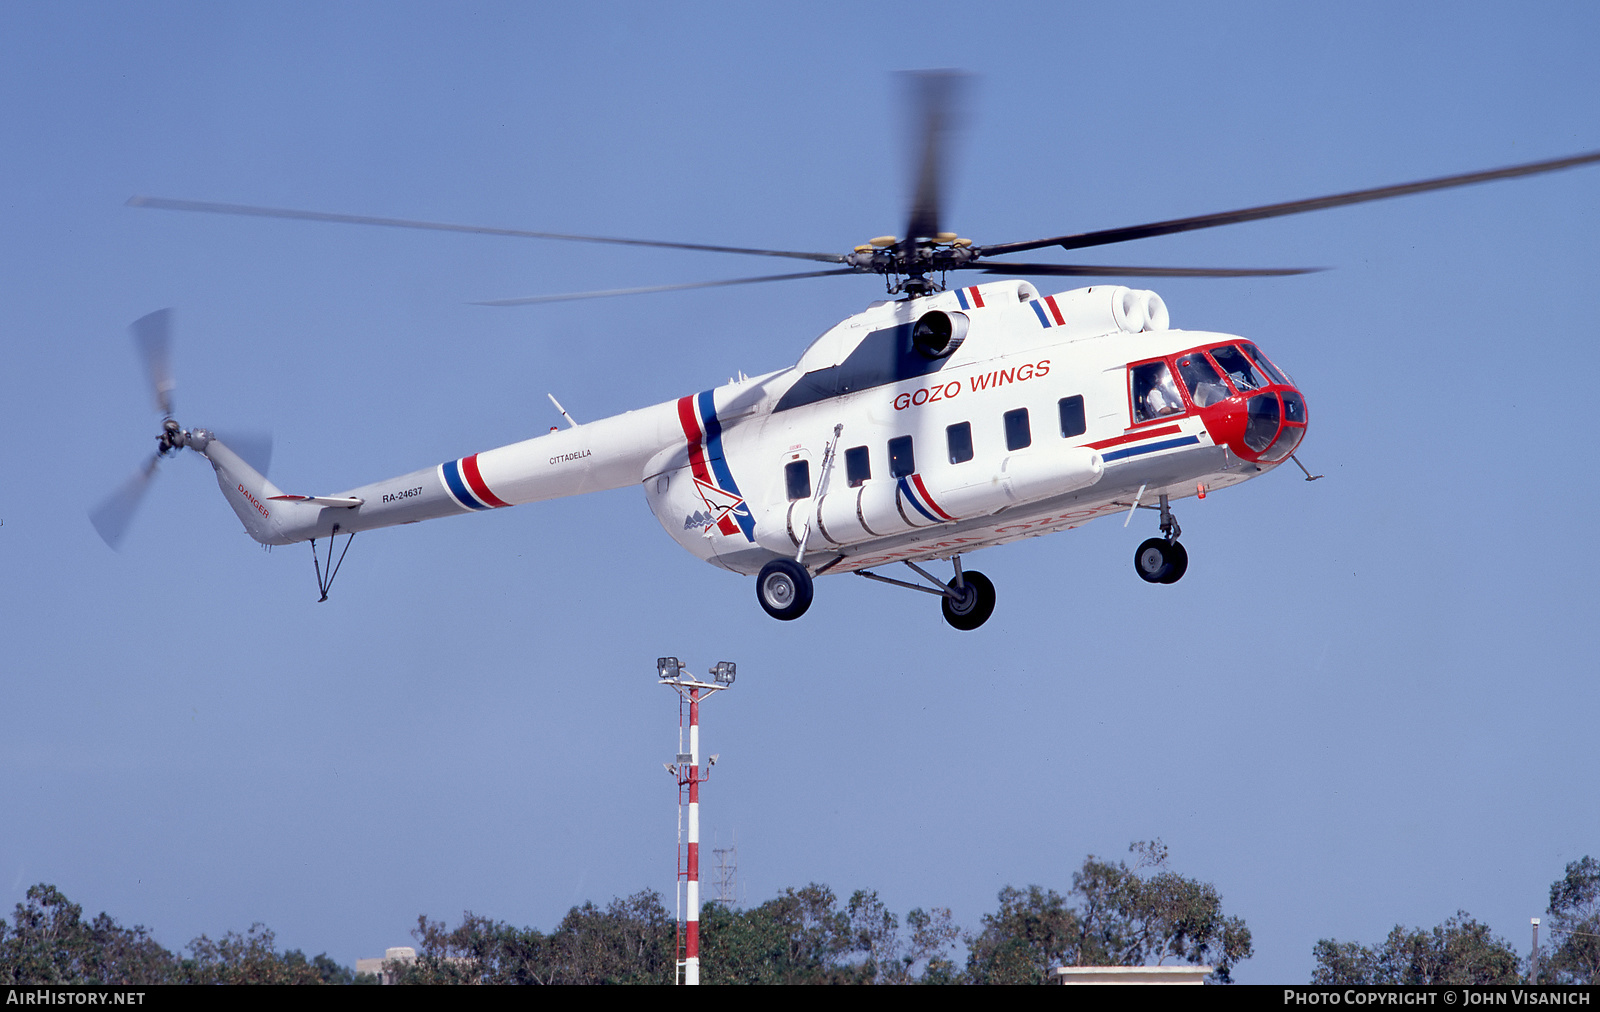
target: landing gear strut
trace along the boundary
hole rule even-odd
[[[1141,579],[1151,584],[1171,584],[1176,582],[1186,573],[1188,562],[1187,552],[1177,539],[1181,536],[1181,529],[1170,509],[1168,496],[1164,494],[1160,496],[1160,529],[1163,537],[1149,539],[1139,545],[1134,557],[1135,570]]]
[[[953,556],[951,560],[955,571],[954,577],[946,584],[911,562],[904,561],[905,565],[935,585],[930,587],[886,577],[863,570],[856,571],[856,575],[880,582],[941,596],[942,613],[947,623],[958,630],[969,631],[982,626],[993,613],[996,602],[996,593],[993,583],[982,573],[975,571],[963,572],[959,556]]]

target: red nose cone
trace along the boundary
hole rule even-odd
[[[1252,462],[1276,463],[1285,459],[1294,451],[1305,434],[1308,417],[1303,396],[1293,387],[1275,384],[1269,388],[1232,396],[1199,412],[1215,444],[1227,446],[1236,456]]]

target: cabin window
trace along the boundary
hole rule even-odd
[[[808,498],[811,494],[811,484],[809,472],[809,461],[799,460],[785,464],[785,475],[787,496],[790,501]]]
[[[913,450],[913,438],[908,435],[889,440],[888,444],[890,460],[890,476],[897,478],[912,475],[916,471]]]
[[[951,464],[956,464],[968,461],[974,456],[970,421],[946,427],[949,459]]]
[[[1031,445],[1031,433],[1028,410],[1024,407],[1004,413],[1004,425],[1008,450],[1017,450],[1025,448]]]
[[[1086,420],[1084,402],[1082,395],[1076,395],[1059,400],[1059,408],[1061,435],[1068,438],[1081,435],[1086,432]]]
[[[1184,409],[1170,370],[1164,361],[1156,361],[1131,368],[1133,416],[1135,423],[1147,422],[1158,418],[1182,413]]]
[[[871,478],[871,472],[869,452],[866,446],[849,447],[845,452],[845,457],[848,487],[858,487]]]
[[[1202,353],[1196,352],[1180,356],[1177,361],[1179,373],[1195,407],[1204,408],[1230,397],[1230,392],[1216,369]]]

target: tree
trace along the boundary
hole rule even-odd
[[[466,912],[459,927],[449,929],[442,923],[421,917],[413,934],[420,946],[415,962],[390,961],[385,967],[399,983],[574,984],[671,983],[674,970],[674,925],[657,892],[645,890],[626,898],[614,898],[604,910],[589,902],[571,908],[557,929],[548,936],[533,928],[521,929]]]
[[[301,951],[276,952],[273,931],[258,923],[242,935],[231,931],[215,942],[204,934],[190,943],[182,959],[156,942],[143,926],[123,927],[103,911],[93,921],[84,922],[81,908],[52,885],[38,884],[28,889],[25,904],[16,904],[13,925],[0,920],[0,982],[15,984],[216,984],[239,983],[285,984],[352,983],[355,975],[323,953],[308,961]]]
[[[1168,849],[1158,840],[1129,845],[1138,856],[1132,869],[1122,860],[1113,864],[1090,855],[1073,878],[1070,900],[1036,885],[1023,892],[1008,886],[999,893],[1000,910],[983,918],[984,929],[969,938],[968,979],[975,983],[1044,983],[1051,968],[1058,965],[1159,965],[1174,959],[1193,965],[1215,965],[1212,980],[1230,983],[1232,966],[1253,954],[1251,935],[1242,919],[1223,915],[1220,895],[1212,885],[1180,876],[1167,869]]]
[[[1541,979],[1565,983],[1592,984],[1600,983],[1600,862],[1586,855],[1580,860],[1568,864],[1563,878],[1552,884],[1547,912],[1550,917],[1550,948],[1542,960],[1543,969]]]
[[[54,886],[42,883],[28,888],[25,903],[16,904],[12,926],[0,918],[0,982],[15,984],[148,984],[173,982],[177,965],[173,954],[154,941],[145,927],[124,928],[103,911],[91,922],[83,921],[81,906],[72,902]]]
[[[1311,983],[1321,985],[1409,985],[1440,984],[1463,985],[1505,984],[1521,983],[1521,959],[1510,943],[1492,936],[1488,927],[1475,921],[1463,910],[1432,930],[1408,929],[1396,924],[1382,944],[1374,947],[1322,938],[1313,949],[1317,964]]]
[[[321,954],[313,964],[298,950],[281,954],[274,949],[275,934],[263,924],[256,923],[244,934],[229,931],[217,942],[203,934],[189,944],[190,957],[181,961],[177,983],[204,984],[322,984],[332,975],[341,983],[353,981],[353,973]]]
[[[708,983],[795,984],[837,983],[860,978],[846,967],[846,955],[852,951],[848,914],[838,910],[835,894],[826,886],[813,883],[800,889],[786,888],[782,894],[750,910],[738,911],[713,903],[702,909],[701,931],[702,980]]]

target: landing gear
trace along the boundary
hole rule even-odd
[[[1180,543],[1162,538],[1151,538],[1141,544],[1135,553],[1134,566],[1140,578],[1151,584],[1173,584],[1185,574],[1188,563],[1187,552]]]
[[[943,597],[941,604],[943,616],[946,622],[954,628],[965,631],[973,630],[984,624],[993,613],[996,602],[996,592],[993,584],[983,573],[970,571],[956,577],[947,586],[958,594],[960,598],[947,595]]]
[[[947,623],[957,629],[968,631],[978,628],[989,619],[995,609],[996,595],[993,583],[980,572],[963,572],[959,556],[952,556],[951,560],[956,574],[948,583],[944,583],[911,561],[904,561],[904,565],[934,585],[930,587],[895,579],[864,570],[857,570],[856,575],[876,581],[940,596],[943,615]]]
[[[775,619],[789,621],[801,617],[808,609],[813,599],[813,583],[809,572],[799,563],[789,559],[776,559],[767,563],[759,573],[756,586],[758,600],[764,610]]]
[[[1168,495],[1162,494],[1159,499],[1161,537],[1149,539],[1139,545],[1134,558],[1135,569],[1140,578],[1151,584],[1175,584],[1185,574],[1188,564],[1187,552],[1177,539],[1181,536],[1181,529],[1170,509]]]

